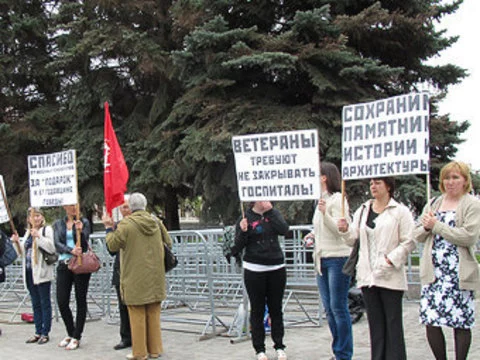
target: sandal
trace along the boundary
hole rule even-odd
[[[68,345],[65,348],[65,350],[74,350],[78,349],[79,345],[79,340],[72,338]]]
[[[70,337],[65,337],[58,345],[58,347],[66,347],[70,342],[72,338]]]
[[[39,338],[38,343],[40,345],[45,344],[45,343],[49,342],[49,336],[43,335]]]
[[[26,340],[26,343],[34,343],[38,342],[41,337],[40,335],[36,335],[36,334],[30,338]]]

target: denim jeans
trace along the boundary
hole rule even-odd
[[[348,293],[351,277],[342,273],[342,268],[348,257],[333,257],[331,258],[321,258],[321,267],[322,275],[317,275],[317,283],[326,315],[328,324],[333,338],[332,345],[333,352],[337,360],[351,360],[353,353],[353,340],[351,319],[348,308]]]
[[[51,329],[52,317],[51,294],[50,296],[51,286],[51,281],[41,283],[36,286],[33,282],[33,278],[31,269],[26,271],[26,280],[27,288],[30,294],[34,319],[35,329],[35,335],[41,335],[48,336]]]

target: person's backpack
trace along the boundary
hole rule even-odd
[[[241,265],[242,261],[242,254],[240,253],[236,254],[235,257],[232,252],[233,247],[235,244],[235,226],[227,226],[224,228],[223,235],[223,239],[222,248],[223,254],[226,258],[229,263],[231,258],[234,256],[236,261],[237,265]]]

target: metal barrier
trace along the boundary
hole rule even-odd
[[[248,335],[246,321],[248,301],[244,290],[241,271],[233,259],[229,263],[222,253],[223,228],[192,231],[170,231],[174,253],[178,256],[179,263],[177,267],[167,274],[167,298],[162,304],[162,327],[168,329],[168,323],[176,323],[173,330],[199,333],[201,339],[223,334],[237,341]],[[316,283],[311,250],[304,247],[302,237],[312,229],[310,225],[291,226],[288,236],[281,238],[281,244],[285,253],[287,270],[287,284],[284,301],[284,315],[286,326],[321,326],[323,313]],[[109,323],[118,323],[118,307],[116,294],[111,284],[113,258],[105,247],[105,233],[93,233],[90,238],[91,246],[102,261],[102,268],[91,277],[88,300],[90,320],[103,318]],[[28,294],[23,287],[21,265],[17,263],[7,268],[7,281],[0,285],[0,312],[10,313],[8,322],[14,322],[20,310],[26,308],[30,303]],[[417,268],[409,258],[407,273],[410,284],[418,282]],[[54,281],[52,287],[52,299],[56,300]],[[57,308],[55,303],[55,315],[58,320]],[[178,325],[185,324],[185,329]],[[195,325],[201,327],[196,330]]]

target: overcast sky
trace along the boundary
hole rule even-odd
[[[465,0],[456,13],[443,19],[438,27],[447,29],[447,36],[459,35],[460,39],[450,48],[441,53],[441,56],[433,61],[434,64],[452,63],[464,68],[469,72],[470,76],[464,79],[460,84],[450,87],[447,98],[440,105],[440,114],[450,113],[450,120],[460,121],[467,120],[471,123],[470,129],[461,137],[467,141],[460,146],[457,155],[457,160],[461,160],[470,164],[474,170],[480,170],[480,117],[478,109],[480,89],[480,50],[478,36],[480,32],[480,0]]]

